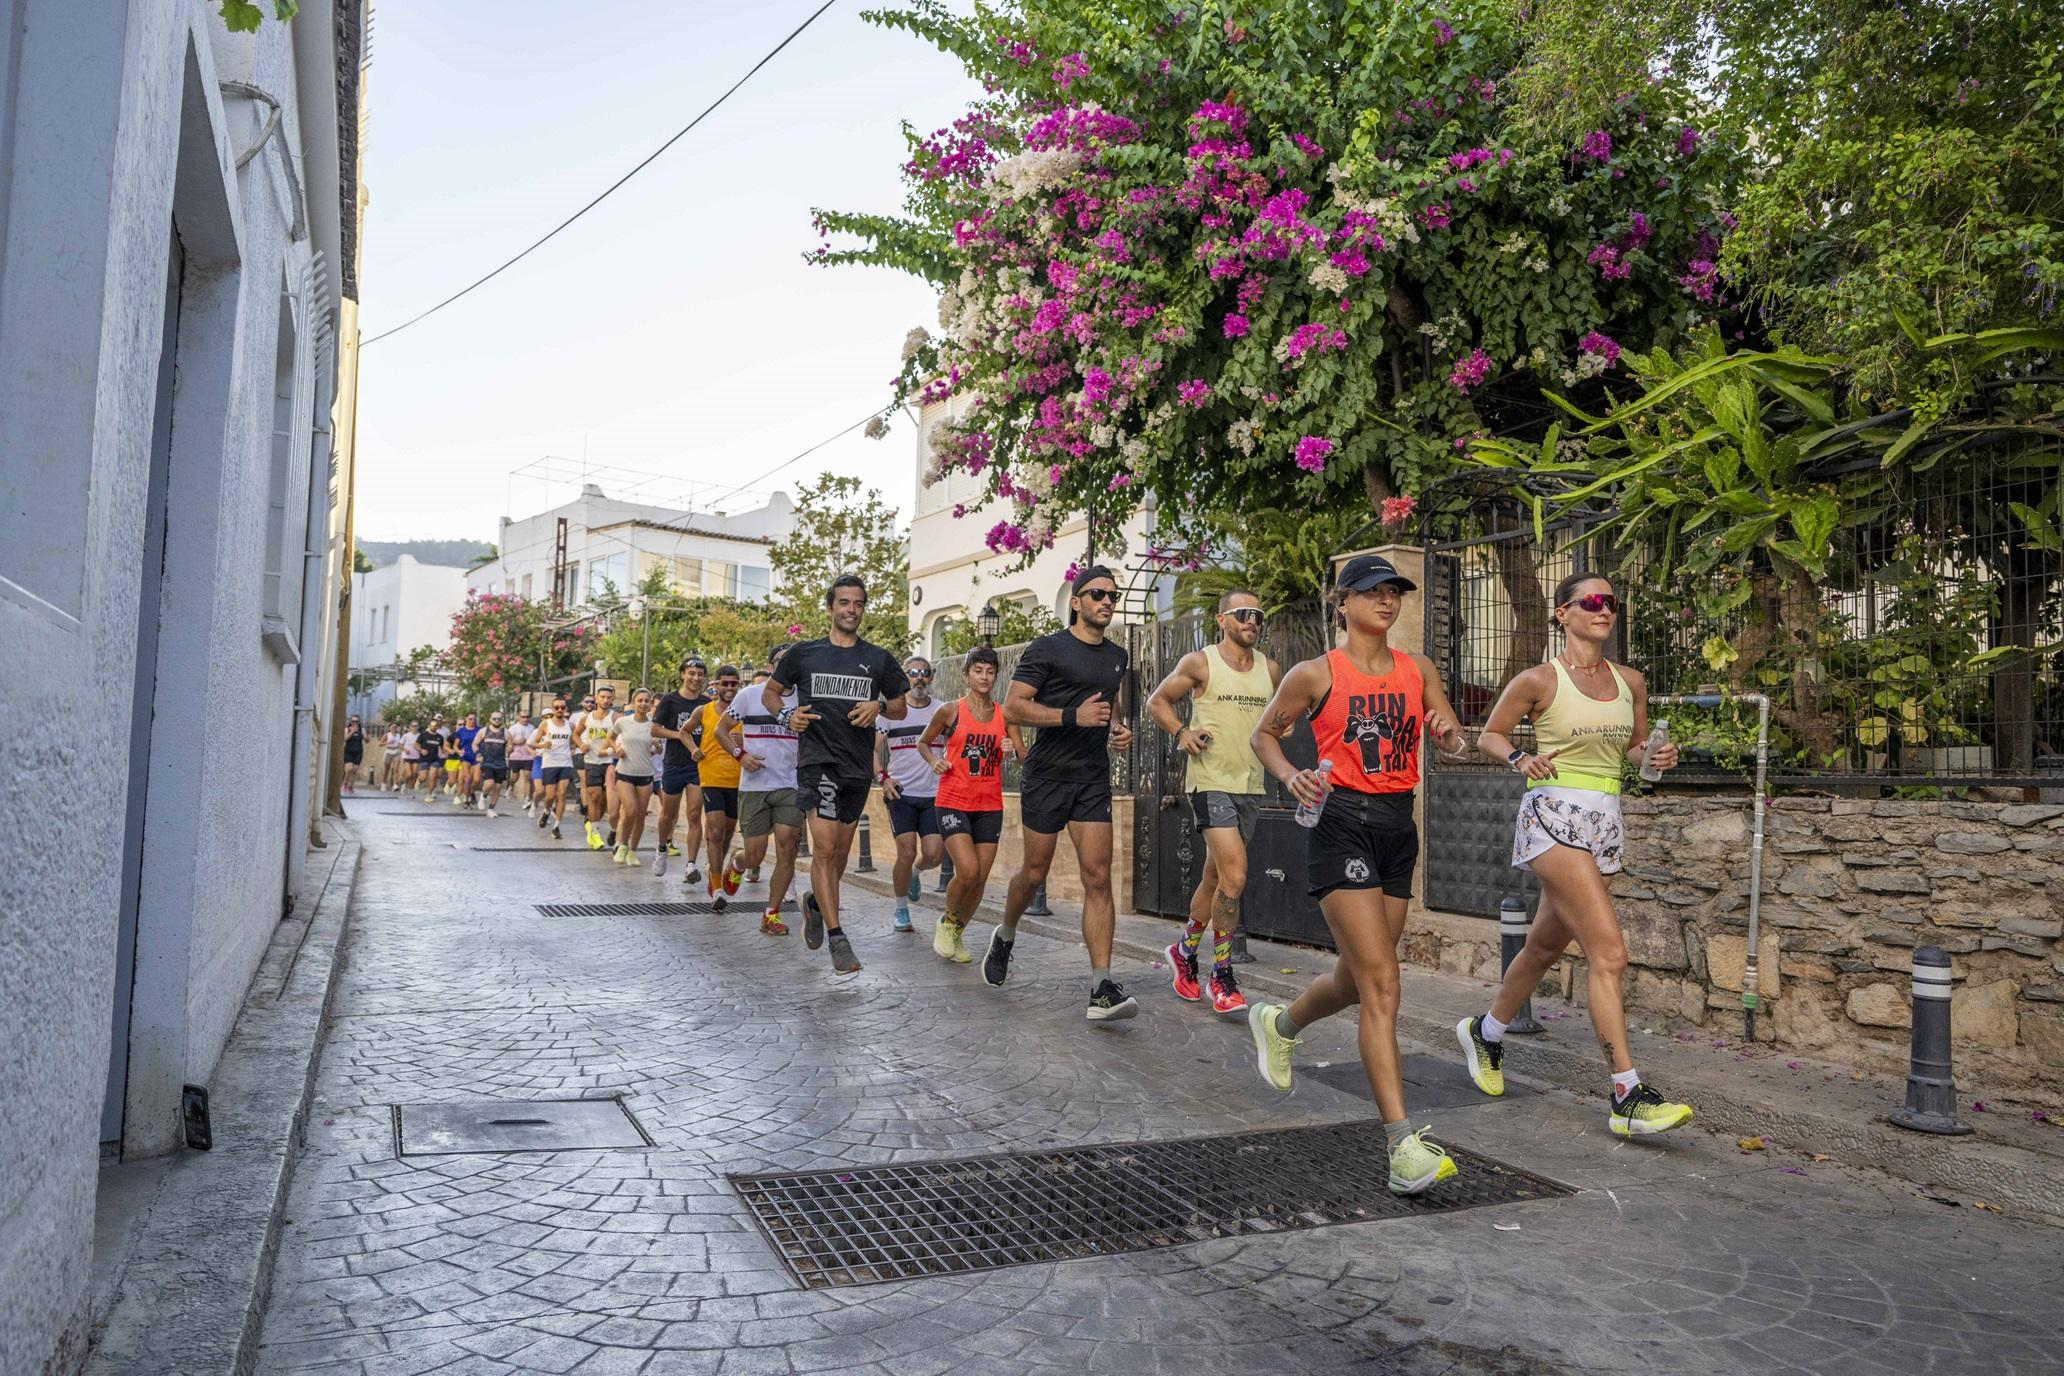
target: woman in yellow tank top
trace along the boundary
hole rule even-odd
[[[1477,742],[1480,752],[1506,761],[1528,781],[1515,824],[1512,864],[1535,874],[1543,894],[1523,951],[1513,960],[1488,1013],[1458,1023],[1457,1034],[1471,1078],[1486,1094],[1502,1095],[1502,1040],[1506,1025],[1574,939],[1583,946],[1593,1027],[1614,1075],[1608,1127],[1619,1136],[1651,1135],[1675,1128],[1693,1117],[1689,1106],[1669,1102],[1642,1081],[1631,1059],[1621,994],[1627,949],[1605,880],[1622,869],[1621,766],[1641,759],[1648,731],[1646,685],[1638,671],[1610,663],[1603,653],[1620,611],[1609,581],[1601,576],[1573,573],[1556,589],[1554,618],[1565,640],[1551,661],[1523,672],[1505,688]],[[1534,722],[1536,753],[1514,747],[1509,737],[1524,717]],[[1677,763],[1676,745],[1664,742],[1649,762],[1666,771]]]

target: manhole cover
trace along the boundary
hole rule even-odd
[[[1406,1103],[1413,1112],[1435,1109],[1472,1107],[1503,1102],[1476,1089],[1461,1064],[1459,1054],[1452,1060],[1425,1054],[1408,1054],[1401,1057]],[[1358,1059],[1310,1069],[1299,1068],[1297,1078],[1315,1080],[1332,1088],[1368,1100],[1372,1099],[1366,1072]],[[1536,1095],[1541,1091],[1507,1079],[1504,1099]]]
[[[806,1287],[827,1288],[1109,1255],[1243,1235],[1429,1214],[1572,1194],[1568,1187],[1449,1145],[1460,1175],[1411,1200],[1390,1194],[1384,1134],[1380,1122],[1359,1123],[1163,1142],[1122,1144],[845,1170],[728,1177],[783,1261]]]
[[[550,917],[675,916],[710,914],[716,911],[708,900],[691,902],[663,902],[596,904],[538,904],[533,906],[539,914]],[[729,900],[728,914],[765,912],[763,908],[750,898],[740,897]],[[792,912],[797,909],[793,899],[782,903],[782,912]]]
[[[408,1156],[645,1147],[652,1145],[619,1099],[606,1098],[552,1101],[470,1101],[446,1104],[412,1104],[397,1106],[397,1155]]]

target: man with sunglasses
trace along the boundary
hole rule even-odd
[[[1207,925],[1213,933],[1213,968],[1207,994],[1214,1013],[1240,1012],[1248,1006],[1233,975],[1233,941],[1247,874],[1247,854],[1265,797],[1265,772],[1249,741],[1283,674],[1277,663],[1256,651],[1265,616],[1256,595],[1238,588],[1222,595],[1216,607],[1220,638],[1215,646],[1185,655],[1147,701],[1147,712],[1187,756],[1186,780],[1195,826],[1205,840],[1206,860],[1182,937],[1166,949],[1176,995],[1193,1003],[1207,996],[1198,979],[1198,951]],[[1181,721],[1175,704],[1185,697],[1192,703],[1188,726]]]
[[[613,769],[613,732],[619,715],[613,708],[613,688],[604,684],[596,689],[593,707],[582,714],[573,724],[585,756],[582,794],[587,843],[591,849],[615,848],[615,838],[610,797]]]
[[[901,934],[914,932],[908,905],[918,900],[922,891],[921,872],[939,867],[944,851],[936,815],[937,776],[917,752],[917,741],[927,725],[933,705],[928,692],[934,674],[929,661],[916,655],[903,662],[910,688],[902,715],[893,717],[885,712],[877,718],[877,772],[896,847],[891,883],[896,902],[893,930]]]
[[[574,780],[573,747],[575,738],[565,699],[558,696],[552,700],[550,712],[540,724],[531,741],[540,763],[537,826],[542,829],[549,824],[553,840],[561,839],[560,821],[563,816],[568,786]]]
[[[1116,913],[1111,876],[1113,848],[1110,750],[1128,748],[1133,732],[1115,710],[1130,662],[1126,650],[1106,639],[1118,596],[1114,575],[1100,564],[1080,570],[1071,584],[1071,626],[1027,644],[1015,670],[1003,705],[1006,722],[1038,732],[1023,767],[1020,792],[1024,863],[1009,885],[1002,922],[994,931],[983,964],[983,981],[994,988],[1005,983],[1018,922],[1038,885],[1045,881],[1062,831],[1066,830],[1075,849],[1083,889],[1082,932],[1092,969],[1087,1019],[1094,1022],[1132,1018],[1138,1003],[1110,973]]]
[[[689,885],[703,882],[696,860],[703,838],[703,804],[698,765],[702,709],[712,700],[703,690],[707,675],[706,663],[696,654],[688,654],[678,664],[679,688],[662,696],[654,713],[654,735],[665,741],[659,787],[661,799],[654,874],[664,875],[669,859],[682,855],[684,849],[673,841],[677,820],[684,824],[688,869],[683,881]]]

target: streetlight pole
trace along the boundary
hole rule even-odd
[[[633,690],[646,685],[649,678],[650,634],[649,605],[641,598],[634,598],[628,603],[632,614],[641,621],[643,645],[641,656],[641,670],[637,683],[633,686]]]

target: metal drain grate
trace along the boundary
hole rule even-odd
[[[551,917],[600,917],[623,916],[654,917],[711,914],[715,911],[711,903],[706,900],[691,902],[610,903],[600,904],[534,904],[539,915]],[[763,913],[763,909],[750,898],[732,899],[725,915]],[[796,911],[795,901],[789,900],[782,904],[782,912]]]
[[[1450,1146],[1460,1175],[1412,1199],[1389,1193],[1387,1149],[1380,1122],[1360,1123],[1172,1141],[1110,1145],[838,1171],[730,1176],[729,1180],[791,1272],[808,1288],[829,1288],[1102,1256],[1236,1236],[1446,1212],[1572,1194],[1566,1186]]]
[[[1508,1079],[1503,1098],[1491,1098],[1475,1088],[1458,1057],[1439,1057],[1419,1052],[1401,1056],[1401,1068],[1406,1101],[1413,1111],[1498,1105],[1518,1098],[1539,1094],[1539,1090]],[[1298,1068],[1298,1080],[1314,1080],[1336,1090],[1370,1101],[1372,1097],[1366,1072],[1359,1060],[1348,1060],[1321,1067]]]

